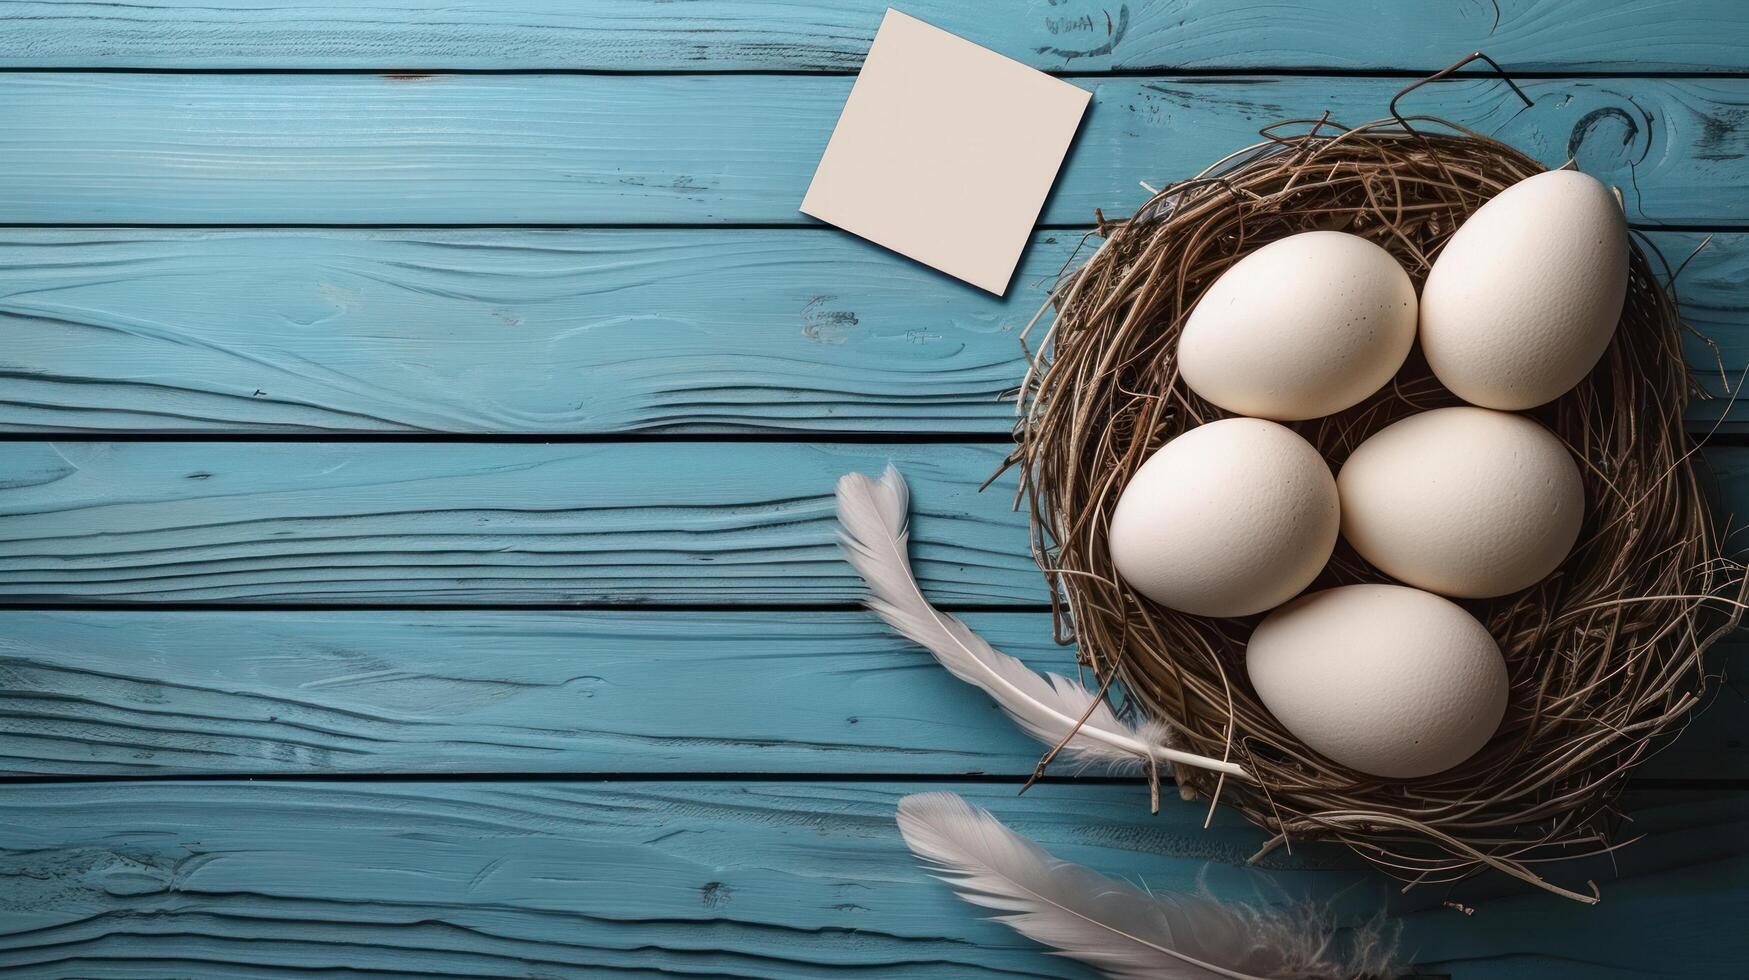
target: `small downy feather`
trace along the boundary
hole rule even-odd
[[[956,617],[936,609],[921,592],[908,560],[908,487],[899,472],[890,464],[878,482],[861,473],[844,474],[837,484],[837,508],[844,552],[870,589],[867,605],[898,632],[929,650],[954,676],[985,691],[1022,729],[1037,740],[1053,746],[1067,739],[1061,754],[1074,763],[1133,769],[1156,760],[1200,767],[1247,779],[1249,774],[1238,764],[1177,750],[1164,745],[1165,727],[1149,720],[1136,727],[1121,721],[1108,702],[1076,681],[1055,673],[1038,674],[1016,658],[996,650]]]
[[[1011,831],[988,812],[951,793],[934,792],[907,796],[899,802],[897,822],[907,846],[965,901],[999,912],[998,920],[1056,953],[1088,964],[1115,980],[1331,980],[1391,976],[1396,944],[1378,921],[1357,931],[1347,958],[1332,953],[1334,922],[1317,906],[1301,905],[1279,910],[1185,894],[1151,893],[1050,855],[1036,843]]]

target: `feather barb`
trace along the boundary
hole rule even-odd
[[[1222,902],[1202,895],[1144,890],[1055,857],[954,793],[933,792],[907,796],[898,803],[897,823],[907,846],[966,902],[999,912],[998,920],[1061,955],[1084,962],[1116,980],[1265,980],[1271,978],[1330,980],[1390,976],[1396,947],[1381,918],[1356,930],[1346,958],[1333,955],[1335,924],[1325,908],[1301,902],[1281,908]]]
[[[1164,762],[1207,769],[1249,781],[1251,776],[1240,764],[1174,749],[1164,744],[1168,731],[1155,721],[1132,726],[1119,718],[1108,702],[1076,681],[1055,673],[1038,674],[1018,659],[997,650],[956,617],[936,609],[924,595],[913,574],[908,557],[908,487],[896,468],[889,466],[878,481],[858,472],[844,475],[836,485],[841,542],[848,559],[869,586],[868,606],[899,633],[927,648],[952,675],[985,691],[1027,734],[1048,745],[1060,745],[1063,756],[1075,762],[1130,768]]]

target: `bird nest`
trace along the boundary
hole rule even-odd
[[[1274,720],[1246,681],[1245,647],[1256,619],[1215,619],[1173,612],[1135,593],[1114,571],[1106,535],[1119,494],[1147,457],[1181,432],[1228,414],[1190,392],[1180,377],[1176,345],[1201,293],[1239,259],[1265,244],[1302,231],[1337,230],[1364,237],[1394,255],[1419,286],[1451,234],[1488,199],[1546,168],[1512,147],[1441,120],[1399,117],[1350,129],[1323,120],[1281,124],[1202,174],[1161,190],[1126,221],[1100,219],[1098,251],[1059,281],[1047,308],[1056,314],[1024,383],[1013,455],[1032,514],[1035,553],[1051,581],[1057,639],[1078,644],[1080,662],[1108,684],[1118,678],[1140,709],[1170,727],[1173,748],[1242,764],[1249,781],[1181,765],[1175,775],[1182,795],[1224,802],[1273,835],[1260,854],[1300,840],[1337,841],[1410,883],[1448,881],[1492,867],[1580,901],[1596,901],[1596,887],[1562,888],[1532,870],[1549,862],[1618,847],[1616,802],[1629,773],[1678,732],[1707,698],[1706,648],[1734,628],[1744,579],[1711,515],[1701,460],[1684,424],[1690,395],[1700,395],[1683,357],[1684,331],[1672,294],[1675,276],[1649,242],[1633,242],[1625,309],[1607,354],[1579,387],[1532,413],[1564,442],[1581,465],[1589,511],[1578,545],[1556,572],[1525,592],[1463,604],[1487,626],[1509,665],[1510,695],[1505,720],[1485,749],[1455,768],[1421,779],[1382,779],[1345,768],[1316,754]],[[1293,425],[1336,467],[1369,435],[1408,414],[1461,402],[1437,382],[1417,352],[1389,387],[1339,415]],[[1343,544],[1313,588],[1386,580]]]

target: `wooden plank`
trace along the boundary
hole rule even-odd
[[[0,25],[11,42],[0,54],[0,67],[403,68],[666,70],[856,70],[888,0],[820,0],[800,6],[778,0],[703,0],[678,16],[652,0],[596,0],[583,9],[565,0],[524,0],[511,9],[488,1],[311,3],[290,7],[253,0],[166,0],[144,5],[29,1],[0,3]],[[1133,0],[1121,3],[1068,0],[999,10],[944,0],[912,0],[906,11],[1040,68],[1075,70],[1259,67],[1434,70],[1478,46],[1517,70],[1656,71],[1735,71],[1749,67],[1740,39],[1749,29],[1744,8],[1730,0],[1691,0],[1678,4],[1622,4],[1606,0],[1577,0],[1554,7],[1525,0],[1472,4],[1383,0],[1308,0],[1290,5],[1261,6],[1210,0]]]
[[[1732,883],[1748,872],[1749,797],[1684,794],[1638,801],[1635,827],[1649,835],[1608,861],[1564,869],[1567,881],[1596,876],[1606,900],[1594,909],[1490,881],[1455,894],[1478,909],[1472,918],[1438,906],[1446,891],[1426,889],[1396,899],[1382,880],[1327,849],[1304,847],[1268,860],[1264,874],[1242,866],[1262,835],[1223,813],[1202,830],[1203,807],[1171,801],[1153,818],[1128,787],[1045,786],[1016,799],[1011,786],[728,782],[487,783],[151,782],[13,786],[0,799],[0,965],[9,977],[272,976],[310,972],[467,976],[1091,977],[979,916],[915,866],[891,823],[898,796],[920,789],[958,790],[1069,859],[1160,888],[1190,889],[1253,902],[1303,894],[1338,895],[1338,916],[1351,921],[1387,901],[1406,916],[1404,942],[1424,971],[1469,980],[1508,978],[1736,977],[1749,936],[1717,925],[1749,913],[1749,893]]]
[[[0,966],[10,975],[138,976],[141,969],[184,977],[260,975],[340,966],[375,975],[525,976],[698,975],[745,977],[890,976],[925,977],[1088,977],[972,914],[910,861],[890,819],[898,797],[914,786],[757,783],[161,784],[10,787],[0,800],[0,851],[8,872],[0,888],[8,913],[0,927]],[[1236,866],[1257,835],[1228,821],[1206,834],[1193,807],[1178,806],[1156,823],[1132,792],[1052,786],[1016,800],[1011,787],[953,786],[1076,858],[1183,886],[1210,860],[1211,887],[1238,889],[1246,877]],[[1354,875],[1313,874],[1311,881],[1348,883]],[[1145,853],[1156,846],[1182,853],[1176,858]]]
[[[0,221],[31,223],[353,224],[805,222],[796,209],[852,82],[844,77],[553,75],[394,76],[23,72],[1,76]],[[1637,222],[1717,225],[1749,221],[1749,187],[1739,177],[1749,145],[1749,78],[1725,79],[1552,79],[1525,83],[1538,104],[1526,110],[1498,80],[1451,82],[1418,92],[1403,108],[1442,115],[1510,141],[1553,166],[1575,155],[1582,168],[1626,189],[1630,217]],[[1382,116],[1401,79],[1322,77],[1232,78],[1127,77],[1085,81],[1096,102],[1044,216],[1049,223],[1087,224],[1096,207],[1120,214],[1143,200],[1140,179],[1155,183],[1188,176],[1238,147],[1256,142],[1258,127],[1325,111],[1349,123]]]
[[[521,772],[1030,773],[1044,748],[1022,735],[984,697],[941,670],[921,651],[865,613],[596,613],[486,612],[86,613],[2,612],[0,624],[0,768],[11,773],[148,773]],[[968,619],[988,640],[1042,669],[1073,672],[1073,653],[1051,643],[1048,615],[974,614]]]
[[[855,238],[824,229],[322,231],[13,229],[0,232],[0,331],[0,429],[16,432],[481,432],[514,434],[757,431],[816,432],[1006,432],[1014,420],[1010,392],[1026,367],[1018,335],[1082,237],[1074,232],[1040,233],[1006,299],[988,296]],[[1727,392],[1749,362],[1749,310],[1738,294],[1749,273],[1749,233],[1716,234],[1680,276],[1684,313],[1721,348],[1717,355],[1693,337],[1689,356],[1710,389]],[[1704,241],[1702,234],[1658,232],[1649,236],[1674,266]],[[1719,418],[1722,402],[1700,402],[1690,411],[1698,426]]]
[[[1034,284],[1055,278],[1080,234],[1039,235],[1006,299],[971,289],[859,239],[827,229],[778,230],[545,231],[541,230],[375,231],[0,230],[0,427],[12,431],[429,431],[519,433],[762,430],[832,432],[1003,431],[1013,424],[1013,404],[998,397],[1017,384],[1025,367],[1018,335],[1045,296]]]
[[[1002,444],[853,445],[674,441],[567,445],[402,443],[0,442],[0,600],[16,603],[92,602],[421,603],[702,603],[740,605],[841,603],[859,600],[863,587],[838,553],[832,493],[836,479],[846,471],[878,472],[891,460],[905,472],[913,487],[912,557],[925,588],[943,604],[1037,604],[1045,599],[1044,583],[1028,552],[1026,516],[1010,510],[1015,476],[1011,471],[982,495],[977,488],[1001,464]],[[1749,508],[1749,449],[1717,447],[1705,456],[1723,486],[1724,519]]]
[[[0,611],[0,772],[57,775],[423,773],[848,773],[1029,775],[1044,748],[1024,736],[985,699],[865,613],[237,612],[38,612]],[[1749,711],[1738,688],[1728,685],[1675,745],[1641,769],[1644,778],[1749,778]],[[1073,673],[1073,652],[1051,643],[1049,617],[1041,613],[984,613],[966,617],[980,635],[1038,669]],[[1749,646],[1738,644],[1713,659],[1728,679],[1749,671]]]
[[[982,496],[977,490],[1005,456],[1001,445],[813,445],[774,443],[676,442],[566,445],[307,443],[11,443],[0,444],[0,599],[21,602],[96,601],[410,602],[809,603],[853,601],[863,590],[836,547],[833,484],[847,470],[878,472],[891,459],[905,470],[914,490],[913,557],[924,586],[946,603],[1041,602],[1044,584],[1027,551],[1024,516],[1011,511],[1012,473]]]

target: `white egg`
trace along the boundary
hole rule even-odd
[[[1121,494],[1109,525],[1110,554],[1119,573],[1138,592],[1164,606],[1192,614],[1223,617],[1249,615],[1274,607],[1307,587],[1328,561],[1339,531],[1340,509],[1330,468],[1315,448],[1294,432],[1276,423],[1252,418],[1231,418],[1203,424],[1167,443],[1141,466]]]
[[[1482,624],[1453,602],[1420,590],[1391,585],[1367,584],[1340,587],[1307,595],[1269,614],[1252,634],[1246,655],[1248,677],[1265,707],[1290,732],[1315,751],[1342,765],[1377,776],[1404,779],[1426,776],[1451,768],[1482,748],[1499,727],[1507,703],[1508,677],[1499,647]]]
[[[1492,597],[1527,588],[1553,571],[1570,554],[1581,528],[1585,506],[1583,482],[1576,462],[1561,440],[1526,416],[1466,406],[1424,412],[1396,422],[1367,439],[1349,456],[1338,476],[1343,535],[1361,556],[1391,577],[1423,589],[1458,597]]]
[[[1496,409],[1522,410],[1549,402],[1577,385],[1602,357],[1621,317],[1628,277],[1628,230],[1622,210],[1610,189],[1592,177],[1573,171],[1552,171],[1516,183],[1485,204],[1458,229],[1438,257],[1424,285],[1421,299],[1419,337],[1429,365],[1443,384],[1468,402]]]
[[[1329,415],[1356,404],[1384,386],[1402,365],[1416,337],[1417,299],[1409,276],[1388,252],[1369,241],[1343,232],[1300,233],[1265,245],[1230,267],[1208,288],[1188,318],[1179,343],[1180,372],[1185,383],[1205,400],[1237,414],[1280,420],[1301,420]]]

